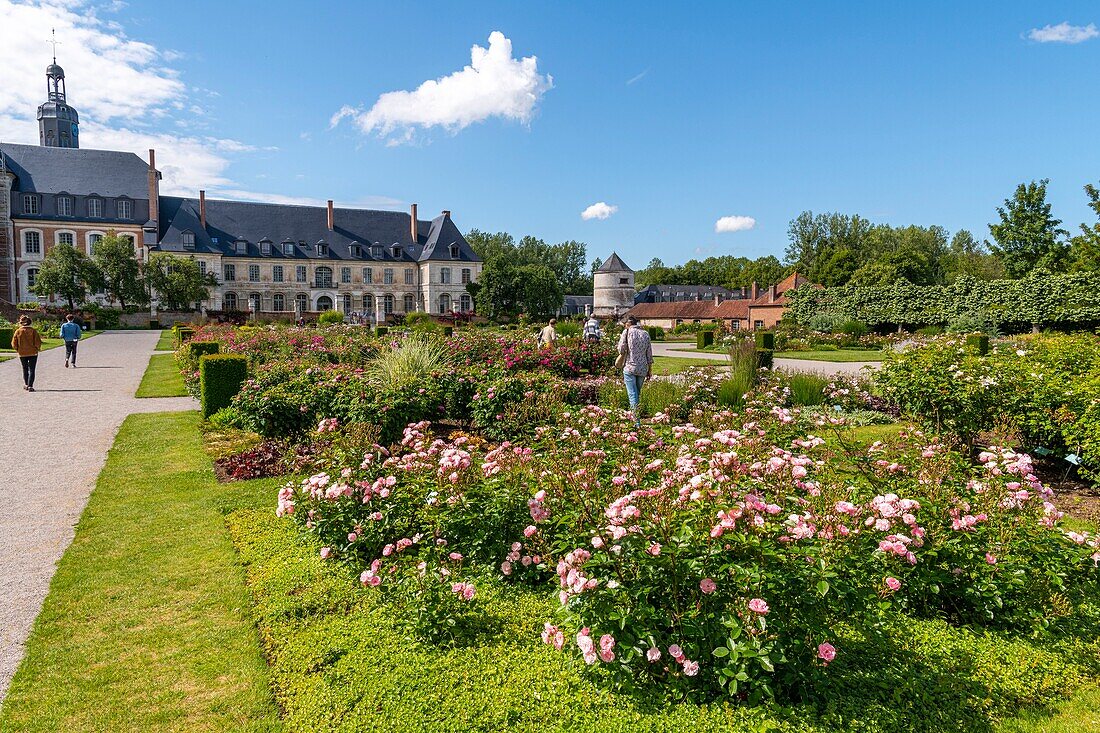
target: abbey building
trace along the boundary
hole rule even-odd
[[[66,100],[63,69],[55,61],[47,69],[47,101],[38,108],[39,146],[0,143],[0,299],[15,302],[37,299],[32,289],[45,254],[55,245],[68,244],[90,254],[96,242],[110,230],[132,240],[139,259],[158,251],[194,259],[204,272],[213,273],[218,281],[201,307],[206,310],[244,311],[288,317],[331,309],[362,313],[370,320],[384,323],[390,315],[418,311],[442,314],[473,311],[473,301],[465,286],[479,278],[482,264],[446,210],[429,220],[420,220],[415,203],[407,213],[326,206],[302,206],[207,199],[203,190],[190,198],[163,196],[153,149],[147,161],[130,152],[80,149],[78,113]]]

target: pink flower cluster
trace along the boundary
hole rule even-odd
[[[476,594],[476,590],[474,584],[463,582],[456,582],[451,585],[451,592],[455,594],[466,601],[472,600]]]

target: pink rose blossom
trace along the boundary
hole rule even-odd
[[[652,663],[657,661],[661,658],[661,654],[660,650],[656,647],[651,647],[646,653],[646,657],[648,661]]]
[[[712,579],[708,578],[704,578],[699,585],[701,590],[704,594],[708,594],[713,593],[716,589],[716,583]]]
[[[647,550],[648,554],[655,556],[660,555],[662,547],[659,543],[653,543]]]
[[[896,578],[892,577],[885,577],[885,583],[887,587],[890,591],[897,591],[901,586],[901,581]]]
[[[685,676],[692,677],[697,675],[699,670],[699,663],[695,661],[686,660],[683,665],[683,671]]]
[[[991,553],[986,552],[985,557],[985,561],[990,565],[995,565],[998,561],[996,556]]]
[[[817,651],[817,657],[827,664],[833,660],[837,654],[834,646],[827,642],[819,644]]]
[[[769,613],[770,609],[767,603],[763,599],[755,598],[749,601],[748,606],[749,610],[759,615],[763,616]]]
[[[332,556],[332,549],[329,547],[323,547],[320,551],[320,555],[321,559],[327,559]]]

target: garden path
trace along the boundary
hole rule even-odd
[[[790,359],[778,358],[774,360],[775,367],[790,371],[819,373],[826,376],[841,375],[858,375],[865,366],[876,369],[881,365],[877,362],[829,362],[799,359]],[[685,352],[680,349],[692,348],[691,343],[679,342],[653,342],[653,352],[655,356],[667,356],[685,358],[695,358],[725,363],[727,359],[725,354],[706,352]]]
[[[74,537],[74,529],[106,459],[106,455],[124,418],[131,413],[197,409],[197,402],[190,397],[141,399],[133,397],[158,340],[157,331],[107,331],[79,344],[79,369],[64,368],[64,348],[43,351],[38,360],[35,394],[23,391],[20,361],[15,358],[0,364],[0,464],[9,477],[0,487],[0,597],[0,703],[4,697],[24,652],[24,645],[49,588],[58,561]]]

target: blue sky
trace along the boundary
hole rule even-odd
[[[326,199],[404,209],[415,200],[425,215],[451,208],[460,227],[587,241],[591,258],[616,250],[636,268],[656,256],[671,264],[706,255],[782,255],[788,221],[803,210],[848,212],[890,224],[937,224],[987,237],[994,210],[1020,181],[1049,177],[1055,213],[1073,229],[1090,218],[1081,186],[1100,181],[1100,147],[1097,143],[1100,6],[1093,3],[684,3],[341,3],[235,2],[22,3],[0,0],[22,31],[17,49],[0,34],[0,69],[7,53],[39,56],[0,73],[0,86],[29,90],[0,105],[0,136],[33,143],[37,133],[23,96],[40,97],[48,54],[42,22],[59,25],[59,61],[68,71],[70,100],[82,112],[85,146],[155,147],[167,163],[167,187],[181,193],[199,188],[251,198]],[[454,74],[471,63],[471,46],[487,47],[495,30],[512,43],[513,67],[538,89],[526,109],[504,91],[498,101],[463,99],[462,87],[440,89],[449,107],[428,120],[394,103],[379,103],[380,96]],[[754,228],[717,234],[716,221],[725,216],[752,217]],[[581,212],[599,201],[618,208],[606,218],[581,219]],[[357,109],[369,132],[348,116],[333,127],[329,120],[346,105]],[[126,65],[126,73],[90,73],[100,63]],[[103,40],[114,37],[132,44],[125,54]],[[537,69],[517,70],[525,57],[536,57]],[[104,75],[131,80],[110,86]]]

